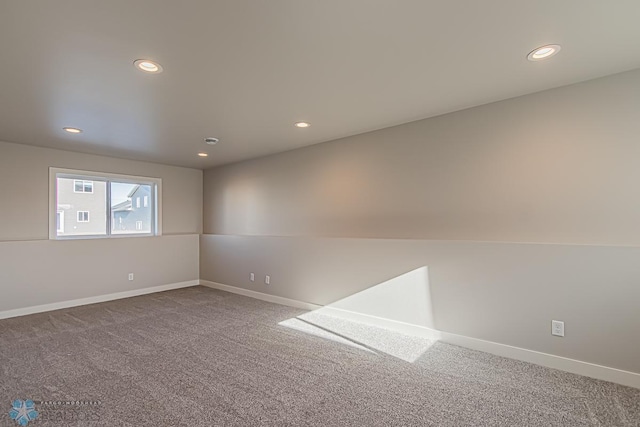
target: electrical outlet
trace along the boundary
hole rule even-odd
[[[250,281],[253,282],[255,281],[255,275],[252,271],[252,273],[250,273]]]
[[[265,284],[269,285],[270,283],[270,277],[271,276],[267,275],[265,277]]]
[[[565,322],[561,321],[552,320],[552,332],[551,330],[552,335],[557,336],[564,337],[565,334],[564,329],[564,323]]]
[[[134,279],[134,273],[129,273],[128,275],[128,279],[129,281],[133,281]]]

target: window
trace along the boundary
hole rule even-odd
[[[50,168],[50,239],[79,238],[98,238],[128,236],[152,236],[161,234],[160,209],[161,179]],[[72,219],[65,224],[65,213]],[[76,221],[72,221],[75,215]]]
[[[74,192],[77,193],[93,193],[93,181],[78,180],[74,180]]]
[[[78,211],[77,214],[77,222],[89,222],[89,211]]]
[[[56,214],[56,228],[58,233],[64,233],[64,211],[57,211]]]

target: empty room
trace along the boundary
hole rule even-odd
[[[455,0],[183,0],[0,0],[0,426],[640,426],[640,14],[639,0],[487,1]]]

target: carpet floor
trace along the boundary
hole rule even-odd
[[[285,325],[304,311],[202,287],[194,287],[127,299],[4,320],[0,320],[0,426],[19,425],[8,416],[15,399],[32,399],[39,414],[29,425],[100,426],[458,426],[640,426],[640,390],[604,382],[441,343],[430,344],[412,363],[357,343],[346,346],[343,332],[335,341]]]

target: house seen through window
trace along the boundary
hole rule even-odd
[[[160,179],[103,174],[87,175],[78,171],[60,170],[52,168],[51,179],[54,180],[55,204],[51,206],[51,238],[82,237],[107,237],[119,235],[155,235],[160,233],[157,219],[159,186]]]
[[[111,209],[113,221],[112,222],[112,233],[117,234],[140,233],[151,233],[152,225],[152,211],[150,206],[141,206],[140,201],[140,197],[150,197],[152,190],[151,185],[112,182],[111,186],[112,202]],[[132,200],[136,201],[134,206]]]

